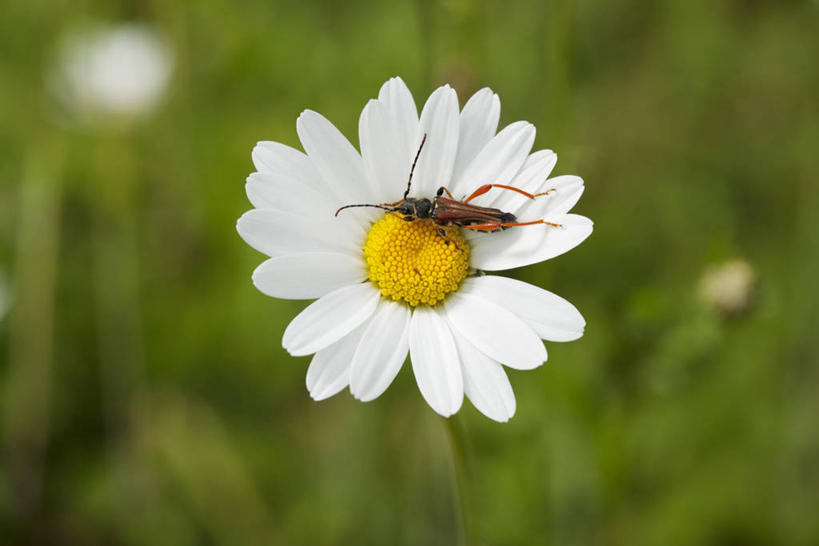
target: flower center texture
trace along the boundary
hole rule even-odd
[[[368,269],[369,278],[380,290],[382,295],[397,301],[402,300],[412,306],[423,304],[434,305],[456,290],[469,271],[469,246],[456,226],[440,226],[429,219],[403,220],[399,215],[387,213],[371,227],[364,248],[364,253]],[[443,228],[445,235],[438,233]]]

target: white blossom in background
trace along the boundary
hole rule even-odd
[[[515,414],[516,401],[504,367],[530,371],[548,359],[542,340],[569,341],[582,337],[586,321],[572,304],[557,295],[524,282],[483,272],[516,268],[550,259],[575,247],[593,232],[591,220],[569,212],[583,193],[583,180],[573,175],[548,178],[558,158],[550,149],[531,152],[535,136],[535,126],[522,120],[497,131],[500,114],[500,98],[488,88],[478,91],[460,109],[455,91],[447,85],[434,91],[419,114],[411,93],[399,77],[384,83],[377,98],[366,104],[359,121],[360,153],[326,118],[308,109],[297,120],[297,132],[306,153],[275,142],[260,142],[251,153],[257,171],[249,176],[245,190],[254,208],[238,219],[237,230],[248,244],[270,257],[253,272],[253,284],[268,296],[293,299],[318,299],[292,320],[283,335],[283,347],[294,356],[314,355],[307,372],[306,385],[313,399],[323,400],[348,387],[354,397],[365,402],[379,397],[394,380],[409,353],[413,373],[422,396],[435,411],[446,417],[458,412],[465,394],[480,412],[497,421],[506,421]],[[413,175],[410,197],[434,198],[438,188],[445,185],[458,200],[484,184],[508,184],[531,193],[549,192],[534,199],[496,187],[472,202],[516,214],[520,221],[543,220],[553,223],[514,227],[494,233],[477,233],[461,227],[437,225],[429,218],[409,220],[377,208],[354,208],[335,213],[343,204],[399,202],[407,187],[407,177],[425,134],[426,138]]]
[[[112,118],[138,118],[148,114],[160,103],[167,89],[174,65],[173,53],[167,44],[153,28],[144,24],[120,24],[78,29],[64,37],[58,44],[57,61],[49,77],[53,90],[70,114],[84,121],[95,122]]]
[[[702,300],[710,307],[720,313],[727,315],[736,315],[748,310],[753,300],[756,281],[756,274],[752,266],[744,260],[734,259],[712,266],[707,269],[700,280],[699,287],[699,293]]]

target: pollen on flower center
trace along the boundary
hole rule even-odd
[[[388,213],[371,227],[364,249],[370,280],[378,286],[383,296],[415,306],[422,304],[434,305],[456,290],[469,271],[469,246],[457,227],[452,226],[442,227],[428,219],[405,221],[397,215]],[[444,229],[445,235],[440,234],[438,229]]]

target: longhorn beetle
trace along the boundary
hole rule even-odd
[[[531,199],[548,194],[556,190],[551,189],[544,192],[533,194],[512,186],[501,184],[486,184],[479,187],[463,201],[456,200],[446,187],[442,186],[437,190],[435,199],[409,197],[414,170],[428,134],[424,134],[410,171],[407,187],[401,200],[394,203],[372,204],[353,204],[342,206],[335,213],[336,217],[343,209],[358,207],[371,207],[380,208],[407,221],[413,221],[417,219],[430,219],[440,226],[454,225],[467,229],[483,232],[496,232],[512,227],[541,224],[558,228],[563,225],[541,220],[519,222],[514,214],[497,209],[470,204],[473,199],[488,192],[493,188],[500,188],[516,192]],[[445,229],[439,228],[437,232],[449,242]],[[447,197],[442,196],[445,192]]]

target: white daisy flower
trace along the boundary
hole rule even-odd
[[[138,24],[118,24],[79,29],[66,35],[59,43],[58,60],[49,77],[55,93],[75,116],[92,121],[115,117],[136,118],[150,113],[161,100],[168,86],[174,62],[172,51],[157,31],[148,25]]]
[[[348,387],[355,398],[369,402],[382,394],[397,375],[408,354],[421,395],[435,411],[446,417],[458,412],[465,394],[480,412],[497,421],[506,421],[515,414],[516,400],[503,366],[523,370],[538,368],[548,357],[542,340],[569,341],[581,337],[586,323],[575,307],[561,297],[524,282],[482,273],[520,267],[555,257],[578,245],[593,231],[590,219],[568,213],[583,192],[583,180],[573,175],[547,179],[558,158],[550,149],[530,153],[535,136],[535,126],[523,121],[510,124],[496,134],[500,111],[499,97],[487,88],[475,93],[460,112],[456,92],[446,84],[430,95],[419,116],[411,93],[399,77],[382,85],[378,99],[370,100],[359,117],[360,154],[325,117],[307,109],[297,120],[297,132],[306,153],[275,142],[259,142],[251,154],[257,171],[247,178],[246,192],[254,208],[238,219],[237,230],[248,244],[270,257],[253,272],[253,284],[272,298],[318,299],[295,317],[284,332],[283,346],[292,356],[314,355],[307,372],[307,387],[314,400],[323,400]],[[409,197],[435,199],[437,189],[444,185],[458,201],[485,184],[512,186],[533,194],[549,192],[533,199],[508,189],[494,188],[469,203],[513,213],[520,222],[543,220],[547,222],[488,233],[420,218],[405,222],[400,214],[368,206],[336,211],[347,204],[387,204],[401,201],[416,154]]]
[[[699,288],[700,297],[709,307],[726,316],[734,316],[739,315],[748,310],[753,302],[756,283],[757,279],[755,270],[748,262],[740,259],[734,259],[709,267],[700,279]]]

